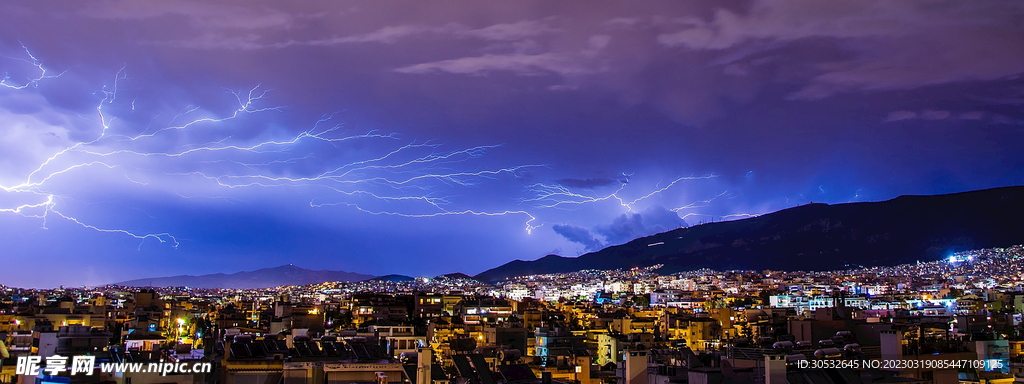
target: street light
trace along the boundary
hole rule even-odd
[[[183,331],[183,327],[185,323],[185,321],[183,318],[179,318],[176,320],[178,325],[177,336],[176,338],[179,343],[181,342],[181,335]]]

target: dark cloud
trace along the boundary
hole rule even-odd
[[[667,231],[688,225],[677,213],[660,206],[652,206],[640,212],[624,213],[614,218],[610,224],[595,226],[592,231],[582,227],[560,224],[552,226],[554,232],[562,236],[569,241],[583,245],[587,251],[599,250],[607,246],[624,243],[637,238]],[[594,236],[595,233],[603,237],[603,241]]]
[[[551,227],[558,234],[570,241],[584,246],[586,250],[591,251],[598,250],[604,247],[604,244],[593,236],[588,229],[569,225],[556,224]]]
[[[608,225],[596,226],[594,231],[604,237],[608,244],[621,244],[637,238],[686,226],[686,222],[675,213],[661,206],[653,206],[639,213],[625,213],[618,216]]]

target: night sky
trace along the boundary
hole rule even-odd
[[[1024,183],[1024,3],[1017,1],[727,1],[601,2],[515,1],[150,2],[120,1],[0,4],[0,72],[6,73],[0,95],[0,284],[19,286],[95,285],[141,277],[240,271],[285,264],[377,274],[433,275],[457,271],[474,274],[514,259],[534,259],[550,253],[571,256],[685,225],[740,218],[812,202],[876,201],[904,194],[936,194]]]

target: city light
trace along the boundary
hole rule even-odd
[[[208,289],[169,287],[155,288],[158,303],[176,317],[161,317],[162,311],[126,334],[147,328],[158,340],[128,342],[130,348],[170,341],[180,344],[175,349],[193,348],[192,352],[175,354],[179,359],[207,357],[203,347],[223,341],[211,340],[202,327],[211,317],[247,319],[242,322],[210,322],[216,328],[225,325],[248,344],[271,333],[270,324],[276,321],[300,321],[309,340],[320,348],[331,343],[363,343],[370,333],[358,331],[380,318],[400,323],[414,321],[433,326],[441,339],[429,340],[411,326],[374,325],[376,337],[397,337],[384,343],[393,357],[421,346],[436,346],[451,338],[471,337],[478,347],[495,347],[484,332],[523,332],[524,322],[533,322],[535,356],[553,356],[552,351],[575,337],[584,340],[588,332],[596,332],[594,336],[628,339],[627,334],[655,335],[650,331],[656,328],[663,339],[652,339],[658,348],[686,345],[696,354],[727,353],[732,341],[760,326],[779,326],[778,332],[785,332],[794,320],[812,328],[817,327],[816,312],[841,306],[851,310],[853,324],[886,324],[882,329],[908,327],[912,333],[921,319],[926,319],[944,332],[963,333],[964,315],[970,326],[990,332],[1007,332],[1006,324],[1018,324],[1020,316],[990,310],[1000,306],[1021,310],[1016,294],[1017,277],[1024,272],[1024,246],[963,251],[956,258],[975,261],[950,263],[948,258],[886,267],[868,267],[838,271],[719,271],[708,269],[664,274],[665,265],[520,276],[492,284],[476,281],[466,276],[321,283],[254,290]],[[131,302],[137,293],[118,286],[33,291],[33,295],[50,296],[43,301],[55,302],[66,294],[79,297],[78,306],[101,294],[117,302]],[[320,314],[333,307],[352,317],[338,325],[325,317],[275,317],[275,308],[290,307],[293,314]],[[99,313],[118,318],[128,318],[127,308],[111,306]],[[766,310],[787,314],[777,325],[763,322]],[[604,364],[616,361],[597,350],[589,353]],[[177,324],[169,330],[155,329],[155,324]],[[25,320],[15,313],[12,324],[21,325]],[[186,332],[190,319],[196,319],[191,335]],[[600,339],[606,351],[611,339]],[[13,290],[0,287],[0,291],[13,296]],[[111,335],[98,333],[97,337],[107,341]],[[615,312],[634,314],[628,317],[615,316]],[[280,351],[296,360],[303,357]],[[704,330],[700,324],[718,324]],[[414,311],[409,313],[406,303],[412,303]],[[296,344],[307,338],[292,338]]]

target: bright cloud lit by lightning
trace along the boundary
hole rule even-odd
[[[246,190],[268,189],[285,191],[292,199],[303,199],[310,208],[340,209],[362,214],[413,219],[450,216],[489,217],[505,216],[522,217],[523,228],[529,235],[546,222],[559,222],[560,213],[609,202],[613,208],[611,215],[640,211],[652,199],[686,195],[684,185],[719,178],[714,174],[683,176],[645,188],[630,181],[634,174],[623,173],[611,190],[603,192],[548,182],[520,184],[517,198],[488,201],[464,199],[486,183],[526,180],[527,174],[550,167],[537,162],[494,167],[478,161],[490,152],[501,149],[501,145],[483,145],[454,149],[436,140],[421,141],[405,139],[399,133],[374,130],[350,133],[335,114],[322,115],[303,129],[258,130],[264,117],[286,109],[272,102],[272,91],[259,85],[241,91],[229,90],[223,95],[233,106],[220,109],[191,105],[181,106],[167,119],[157,110],[147,111],[145,105],[152,105],[136,94],[141,85],[132,83],[127,66],[117,71],[95,95],[91,116],[80,116],[86,123],[82,128],[33,127],[59,139],[32,151],[35,161],[4,171],[0,177],[0,213],[37,220],[43,230],[56,219],[96,232],[121,235],[140,240],[139,248],[148,241],[176,248],[182,243],[171,230],[145,231],[110,218],[102,219],[75,213],[84,193],[104,187],[167,193],[184,200],[207,199],[242,200]],[[21,57],[14,60],[22,77],[7,73],[2,80],[3,92],[29,92],[50,81],[58,81],[66,72],[53,72],[26,47]],[[726,195],[729,191],[671,209],[683,218],[702,213],[692,212]]]

